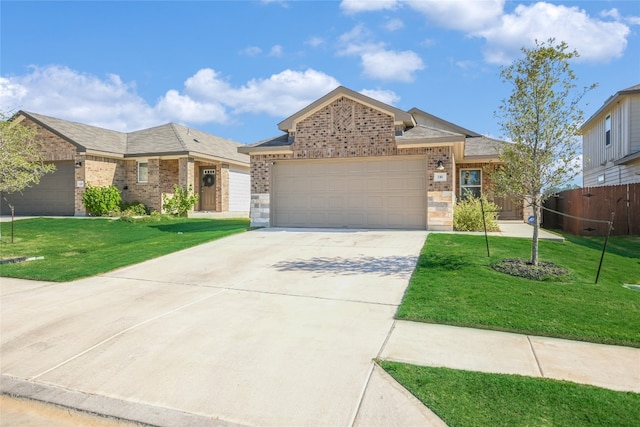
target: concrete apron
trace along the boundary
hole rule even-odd
[[[143,422],[198,425],[361,425],[379,416],[380,405],[373,403],[386,393],[389,401],[403,402],[396,410],[401,425],[401,413],[425,426],[440,421],[406,392],[379,384],[390,380],[372,366],[372,358],[378,356],[392,327],[393,319],[427,232],[294,230],[274,229],[244,233],[93,278],[58,285],[2,279],[1,367],[3,393],[30,389],[34,397],[93,412]]]

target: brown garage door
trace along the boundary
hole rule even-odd
[[[338,160],[329,159],[312,161],[303,160],[281,161],[273,165],[272,220],[275,226],[288,227],[336,227],[361,228],[426,229],[426,161],[424,157],[387,157],[362,159]]]
[[[41,179],[38,185],[25,189],[20,192],[7,195],[3,195],[15,208],[16,215],[74,215],[75,211],[74,200],[74,184],[75,169],[74,162],[56,162],[56,171],[45,175]],[[0,202],[3,215],[11,214],[6,202],[3,198]]]

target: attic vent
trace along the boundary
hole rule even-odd
[[[197,140],[199,139],[193,138],[193,142],[194,141],[198,143],[201,141]]]

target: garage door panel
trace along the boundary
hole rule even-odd
[[[399,177],[392,177],[388,179],[386,188],[389,190],[400,191],[404,190],[407,186],[407,181],[405,178]]]
[[[56,168],[54,172],[44,175],[40,180],[39,184],[22,190],[13,194],[3,195],[15,208],[15,213],[19,215],[75,215],[75,166],[73,161],[55,162]],[[10,214],[10,209],[4,198],[0,204],[2,210],[2,214]]]
[[[363,209],[365,206],[365,199],[363,195],[359,193],[357,193],[352,196],[348,197],[347,203],[350,210],[355,209]]]
[[[405,228],[424,229],[426,225],[426,162],[424,157],[412,158],[396,158],[386,157],[382,159],[348,159],[304,160],[285,162],[278,162],[273,171],[272,206],[272,215],[276,226],[346,227],[359,228]],[[290,182],[294,182],[295,191],[286,191],[292,188]]]
[[[344,202],[345,202],[344,197],[342,196],[334,196],[329,198],[328,203],[328,207],[332,209],[342,209],[346,207]]]
[[[383,179],[381,179],[379,175],[374,176],[376,177],[370,177],[366,182],[366,187],[365,191],[370,192],[374,192],[382,190],[384,190],[384,184],[385,184]]]

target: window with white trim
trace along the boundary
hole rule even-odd
[[[608,115],[605,120],[605,146],[610,146],[611,142],[611,117],[612,116]]]
[[[137,162],[137,182],[140,183],[147,183],[148,181],[148,162],[144,161],[146,162]]]
[[[481,169],[461,169],[460,174],[460,194],[461,198],[472,197],[480,197],[482,193],[482,173]]]

